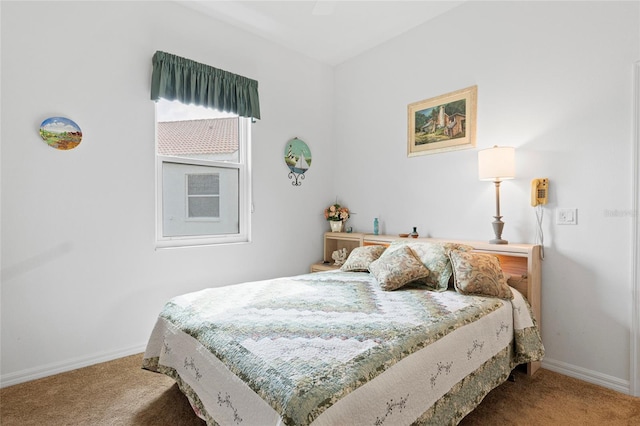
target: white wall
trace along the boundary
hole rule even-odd
[[[516,179],[502,184],[501,209],[506,224],[503,237],[512,242],[535,242],[535,213],[529,205],[529,183],[534,177],[550,178],[550,201],[544,210],[545,258],[543,263],[542,328],[547,354],[544,366],[624,391],[629,391],[631,286],[632,172],[632,64],[640,58],[640,5],[636,2],[468,2],[444,15],[335,68],[335,133],[340,152],[335,165],[335,187],[356,213],[351,224],[358,230],[371,231],[374,216],[381,218],[383,233],[409,232],[414,225],[422,236],[489,240],[494,235],[490,224],[496,206],[493,185],[477,179],[477,150],[495,145],[516,146]],[[406,158],[407,104],[477,84],[478,88],[477,149]],[[578,208],[578,226],[555,226],[554,214],[557,207]],[[617,210],[618,216],[606,213]]]
[[[323,210],[333,199],[330,182],[332,69],[172,2],[46,2],[1,2],[1,84],[2,279],[1,308],[2,360],[1,371],[3,385],[142,350],[163,303],[174,295],[206,287],[305,272],[322,254]],[[263,118],[253,125],[253,243],[228,246],[155,250],[154,104],[149,99],[152,56],[156,50],[163,50],[258,80]],[[77,122],[83,132],[83,141],[76,149],[64,152],[49,148],[37,133],[43,118],[63,115]],[[313,163],[301,187],[292,187],[283,158],[285,143],[297,135],[312,149]]]

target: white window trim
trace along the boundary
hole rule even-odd
[[[239,127],[238,131],[239,145],[239,163],[234,163],[197,159],[174,157],[157,155],[157,146],[156,151],[156,248],[174,248],[251,242],[251,187],[251,118],[239,117]],[[238,169],[239,173],[239,232],[234,234],[193,236],[181,236],[167,237],[163,236],[163,219],[162,166],[164,162],[195,165],[199,165]],[[157,143],[157,119],[156,121],[156,145]]]

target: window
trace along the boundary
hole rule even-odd
[[[250,195],[249,140],[251,119],[206,108],[160,99],[156,104],[157,212],[158,247],[166,247],[250,241]]]
[[[250,241],[250,132],[251,120],[260,118],[258,81],[163,51],[156,51],[153,57],[150,97],[156,103],[157,243],[159,247],[238,242]]]

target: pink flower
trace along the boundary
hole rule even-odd
[[[333,204],[324,210],[324,216],[326,220],[335,221],[346,221],[350,217],[350,213],[348,208],[340,206],[337,202]]]

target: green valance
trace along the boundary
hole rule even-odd
[[[258,91],[258,82],[254,80],[184,58],[157,50],[153,57],[153,69],[151,85],[151,99],[155,101],[162,98],[172,101],[177,100],[185,104],[193,104],[227,112],[231,112],[244,117],[260,118]]]

